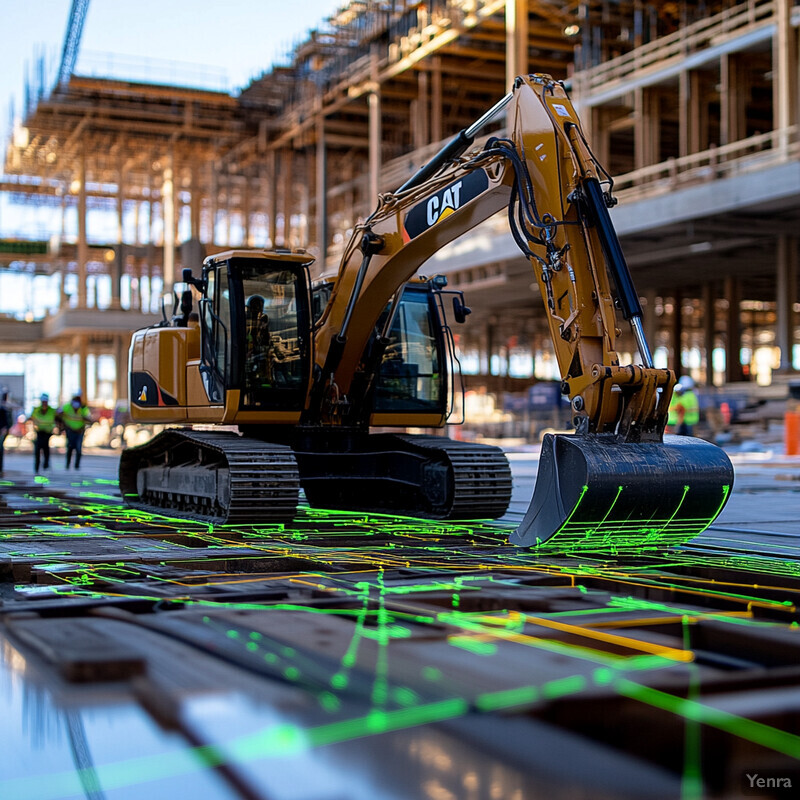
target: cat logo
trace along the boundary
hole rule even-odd
[[[178,405],[178,401],[162,389],[158,385],[152,376],[143,372],[130,372],[130,396],[133,404],[143,407],[166,406],[173,406]]]
[[[457,211],[470,201],[475,199],[489,189],[489,181],[486,171],[479,169],[446,186],[412,207],[404,220],[404,240],[410,241]]]
[[[433,225],[440,220],[453,213],[460,206],[460,197],[462,181],[458,181],[445,189],[441,195],[435,195],[428,200],[427,207],[427,217],[428,225]]]

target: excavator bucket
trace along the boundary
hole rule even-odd
[[[707,528],[724,507],[733,485],[733,467],[724,451],[712,444],[694,437],[665,436],[663,442],[625,443],[610,435],[585,435],[547,434],[543,440],[537,480],[530,506],[522,523],[510,538],[512,544],[533,547],[546,543],[548,548],[602,552],[675,546],[687,542]]]

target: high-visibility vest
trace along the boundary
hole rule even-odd
[[[679,400],[679,404],[684,408],[684,422],[689,426],[693,426],[699,423],[700,416],[699,413],[699,401],[693,390],[685,390]]]
[[[668,413],[668,425],[673,427],[682,422],[689,426],[693,426],[699,423],[699,405],[698,398],[692,390],[686,390],[679,394],[675,392],[671,400]]]
[[[77,410],[73,408],[72,404],[70,403],[64,405],[61,411],[61,418],[66,428],[74,431],[83,430],[87,423],[91,422],[90,412],[87,406],[80,406]]]
[[[40,406],[33,409],[32,418],[35,430],[41,432],[52,433],[56,423],[56,409],[50,406],[45,410]]]

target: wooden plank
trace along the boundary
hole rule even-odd
[[[84,619],[21,619],[8,616],[5,620],[6,627],[21,642],[52,664],[65,679],[72,682],[101,682],[123,680],[145,673],[146,657],[135,651],[113,635],[110,629],[119,624],[108,620]]]

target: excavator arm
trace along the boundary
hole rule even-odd
[[[605,257],[616,243],[600,181],[604,177],[587,147],[576,114],[562,86],[544,75],[519,79],[511,96],[513,125],[510,138],[490,140],[482,150],[451,162],[422,182],[412,180],[398,192],[382,196],[377,210],[351,238],[330,303],[316,334],[319,375],[337,399],[346,398],[350,407],[358,402],[349,392],[378,318],[397,291],[431,255],[499,210],[507,208],[516,240],[531,263],[541,293],[566,394],[571,396],[581,432],[616,432],[622,422],[628,438],[651,438],[663,432],[674,376],[669,370],[654,370],[640,329],[641,308],[623,261]],[[634,320],[641,350],[645,350],[645,368],[620,366],[616,352],[617,320],[606,264],[616,267],[615,277],[626,316]]]
[[[363,375],[376,367],[363,359],[383,309],[396,302],[403,285],[434,252],[505,207],[514,239],[531,264],[542,297],[565,393],[574,409],[575,434],[545,437],[536,489],[524,522],[511,538],[515,543],[532,546],[557,536],[575,546],[593,546],[612,537],[621,545],[683,541],[702,531],[724,507],[733,479],[731,463],[720,449],[698,439],[663,437],[675,376],[671,370],[654,368],[641,323],[642,309],[609,215],[612,182],[592,154],[574,109],[562,85],[544,74],[517,78],[513,91],[472,127],[462,132],[396,192],[381,196],[377,209],[355,232],[344,255],[332,296],[315,330],[316,368],[306,407],[307,421],[341,425],[362,418],[370,380]],[[483,148],[464,154],[480,125],[509,105],[510,136],[490,139]],[[621,365],[616,352],[617,306],[633,330],[642,364]]]

